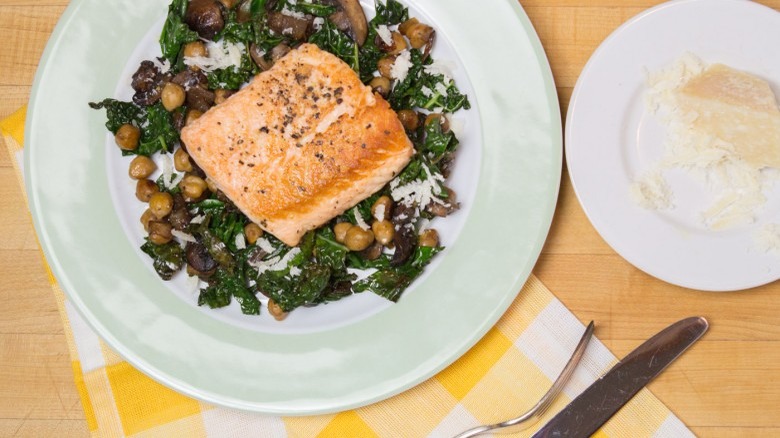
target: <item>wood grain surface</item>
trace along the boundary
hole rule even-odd
[[[667,324],[686,316],[703,315],[711,321],[711,329],[704,339],[656,380],[650,387],[699,437],[780,437],[780,282],[740,293],[713,294],[683,289],[655,280],[628,264],[600,238],[583,213],[564,170],[558,208],[552,230],[534,273],[583,321],[596,320],[598,337],[619,357]],[[84,416],[73,382],[67,347],[54,299],[49,288],[28,214],[8,154],[0,147],[0,310],[0,436],[63,437],[88,435]],[[526,0],[521,2],[534,24],[548,55],[558,88],[563,116],[579,73],[597,46],[618,26],[641,11],[661,2],[649,0]],[[37,64],[52,29],[69,2],[65,0],[0,0],[0,118],[6,117],[27,101]],[[767,0],[760,2],[780,10],[780,0]]]

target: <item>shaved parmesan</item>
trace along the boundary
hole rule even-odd
[[[193,243],[197,243],[197,240],[191,235],[175,229],[174,229],[170,231],[172,235],[177,238],[182,242],[186,243],[188,242]]]
[[[196,66],[206,72],[212,72],[216,70],[240,66],[242,59],[242,54],[245,50],[245,45],[239,42],[234,43],[222,40],[218,41],[207,41],[206,45],[208,56],[184,57],[184,64],[188,66]]]
[[[262,250],[269,254],[274,252],[275,248],[267,239],[263,238],[259,238],[256,242],[255,244]]]
[[[631,191],[633,200],[642,207],[655,210],[671,208],[671,192],[661,172],[666,169],[683,169],[687,175],[707,189],[713,196],[711,204],[701,212],[701,223],[709,229],[722,229],[753,222],[757,213],[767,201],[763,193],[772,183],[768,169],[780,167],[780,109],[768,83],[762,79],[721,64],[707,65],[691,54],[687,54],[672,66],[648,76],[648,89],[645,95],[646,110],[657,117],[666,128],[663,159],[631,185]]]
[[[377,27],[377,34],[385,45],[392,46],[393,40],[391,32],[387,26],[383,24]]]
[[[364,230],[368,230],[370,228],[368,224],[365,221],[357,207],[356,206],[353,210],[353,211],[357,225]]]
[[[294,247],[282,257],[277,256],[267,260],[263,260],[254,263],[250,262],[250,266],[254,267],[258,272],[258,274],[262,274],[267,271],[282,271],[288,268],[289,262],[301,252],[300,248]]]
[[[392,181],[390,185],[391,191],[391,195],[395,201],[411,207],[412,206],[424,207],[432,202],[440,204],[444,202],[436,197],[440,189],[440,185],[444,180],[443,176],[437,173],[433,174],[427,166],[423,163],[422,167],[427,177],[422,180],[415,180],[402,186],[397,179]]]
[[[400,82],[404,81],[410,69],[413,65],[411,58],[411,54],[408,50],[404,50],[397,57],[391,68],[390,74],[392,78],[397,80]]]
[[[166,189],[170,190],[176,187],[183,178],[185,176],[182,174],[175,174],[172,169],[174,168],[172,159],[169,154],[163,154],[161,159],[163,167],[162,184]]]
[[[245,236],[240,233],[235,236],[235,245],[238,250],[242,250],[246,248],[246,243]]]

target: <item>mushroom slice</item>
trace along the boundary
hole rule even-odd
[[[345,32],[361,47],[365,42],[368,34],[368,28],[366,16],[358,0],[331,0],[327,2],[339,8],[338,11],[330,15],[329,20],[335,24],[337,28]]]
[[[203,38],[211,40],[224,28],[225,24],[222,14],[222,6],[217,0],[191,0],[186,10],[185,17],[186,24]]]

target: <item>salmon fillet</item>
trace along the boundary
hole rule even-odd
[[[214,183],[251,220],[289,246],[296,246],[307,231],[317,228],[379,190],[406,166],[415,151],[395,113],[387,102],[362,83],[356,73],[343,61],[312,44],[303,44],[280,60],[269,70],[256,76],[248,85],[221,104],[214,107],[181,131],[181,138],[190,156]]]

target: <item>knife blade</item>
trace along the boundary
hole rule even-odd
[[[538,431],[534,434],[532,438],[565,437],[588,437],[593,434],[645,386],[702,336],[708,330],[708,323],[704,317],[690,317],[674,323],[640,345],[578,396]]]

